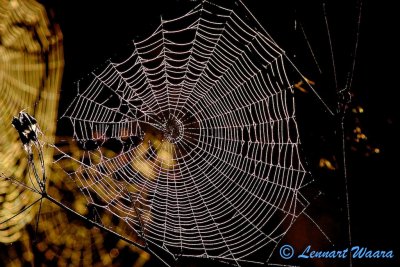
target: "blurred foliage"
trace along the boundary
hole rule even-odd
[[[38,242],[35,248],[39,253],[34,254],[41,258],[40,262],[44,262],[49,266],[130,266],[141,267],[149,260],[150,256],[136,247],[103,232],[97,228],[91,227],[82,220],[72,217],[64,210],[57,206],[51,205],[45,205],[40,217],[38,233]],[[52,176],[49,183],[48,194],[59,200],[64,204],[72,208],[81,214],[92,218],[91,210],[84,196],[75,183],[68,175],[68,171],[74,166],[69,166],[70,161],[63,159],[60,151],[69,155],[80,158],[84,156],[85,151],[79,147],[75,141],[68,137],[57,137],[56,141],[57,147],[61,150],[57,150],[54,157],[60,159],[52,167]],[[122,221],[118,220],[110,213],[97,214],[101,223],[114,231],[124,235],[132,235],[131,231],[126,229],[125,225]]]

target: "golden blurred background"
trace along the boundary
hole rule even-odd
[[[0,118],[1,122],[0,149],[0,169],[7,177],[16,177],[23,182],[28,182],[27,163],[27,157],[18,140],[18,135],[10,125],[12,118],[22,110],[26,110],[36,118],[48,138],[48,142],[54,142],[59,94],[63,69],[62,35],[60,29],[51,25],[43,6],[33,1],[11,1],[1,0],[0,5],[0,72],[1,91],[0,100],[1,109]],[[20,187],[1,181],[0,221],[18,213],[38,196]],[[6,243],[14,242],[21,238],[22,232],[25,225],[31,222],[34,216],[35,209],[29,209],[23,216],[19,216],[5,224],[0,225],[0,241]],[[44,155],[44,160],[49,164],[52,160],[52,151],[48,149]]]
[[[57,206],[44,201],[36,229],[39,202],[28,209],[28,207],[41,196],[4,178],[10,177],[23,184],[32,185],[28,168],[27,155],[18,139],[18,134],[11,125],[11,119],[21,111],[25,111],[36,118],[43,134],[43,152],[47,177],[48,194],[63,202],[84,215],[88,215],[86,201],[76,185],[65,172],[53,164],[54,150],[46,145],[62,141],[63,152],[74,154],[82,153],[69,137],[56,137],[57,113],[64,63],[63,46],[63,36],[60,28],[53,18],[52,10],[48,11],[44,5],[32,0],[0,0],[0,122],[0,171],[2,178],[0,182],[0,223],[7,220],[7,222],[0,224],[0,266],[128,266],[141,267],[151,258],[148,254],[128,244],[87,225],[83,222],[71,217]],[[117,229],[119,223],[106,214],[101,214],[101,221]]]

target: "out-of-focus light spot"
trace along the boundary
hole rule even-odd
[[[352,112],[355,113],[361,113],[359,114],[364,113],[364,109],[360,106],[356,106],[358,107],[352,108]]]
[[[119,250],[116,248],[112,248],[114,249],[111,249],[110,253],[109,253],[111,258],[116,258],[119,254]]]
[[[37,244],[37,247],[40,252],[42,252],[46,251],[47,247],[47,244],[45,242],[41,242]]]
[[[56,255],[52,250],[47,250],[45,254],[45,258],[50,261],[52,261]]]
[[[69,258],[70,258],[72,254],[72,250],[69,248],[67,248],[63,250],[62,256],[64,259]]]
[[[294,84],[294,88],[295,88],[304,93],[308,93],[308,90],[302,87],[304,83],[303,80],[299,81],[298,83]],[[307,77],[303,77],[304,81],[309,85],[307,86],[311,85],[315,85],[315,82],[306,78]]]
[[[303,77],[306,82],[311,85],[315,85],[315,82],[305,77]]]
[[[32,252],[28,251],[27,251],[23,253],[23,256],[25,260],[29,262],[33,260],[33,256],[34,256]]]
[[[367,140],[367,136],[364,134],[358,134],[357,136],[358,138],[363,140]]]
[[[144,266],[145,263],[150,259],[150,255],[146,253],[141,253],[143,254],[140,254],[139,258],[135,263],[133,267],[140,267]]]
[[[143,176],[151,180],[156,178],[160,168],[169,170],[174,168],[176,163],[174,157],[175,145],[166,140],[162,140],[161,136],[154,135],[150,133],[146,133],[145,137],[143,141],[135,150],[135,158],[131,163],[133,168]]]
[[[88,214],[88,210],[84,200],[83,198],[85,198],[82,196],[78,196],[79,199],[74,202],[73,205],[74,209],[81,214],[85,215]]]
[[[380,149],[379,148],[375,148],[374,151],[374,153],[379,154],[380,153]]]
[[[174,145],[171,143],[167,141],[164,141],[161,145],[157,152],[157,158],[161,163],[161,167],[164,169],[171,169],[173,168],[175,164],[174,159],[174,155],[173,153],[174,149]]]
[[[335,170],[335,168],[330,161],[324,158],[321,158],[319,162],[319,167],[321,168],[325,168],[329,170],[333,170],[331,171]]]
[[[156,173],[154,172],[153,167],[151,164],[151,162],[142,157],[135,159],[132,163],[132,167],[142,175],[148,179],[152,180],[153,179],[156,177]]]
[[[13,7],[13,9],[18,7],[19,5],[18,1],[14,0],[10,1],[10,5],[12,9]]]
[[[102,263],[106,266],[110,265],[112,262],[112,261],[111,257],[107,254],[103,254],[101,257],[101,259]]]

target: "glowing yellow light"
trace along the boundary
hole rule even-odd
[[[143,254],[140,254],[139,258],[135,263],[133,267],[140,267],[144,266],[145,263],[149,260],[150,256],[150,255],[146,253],[141,253]]]
[[[303,83],[303,81],[299,81],[298,83],[294,84],[294,88],[295,88],[304,93],[308,93],[308,91],[302,87]]]
[[[40,252],[42,252],[46,251],[46,250],[48,247],[45,242],[41,242],[37,244],[37,247]]]
[[[45,258],[50,261],[52,261],[56,255],[52,250],[47,250],[45,254]]]
[[[304,93],[308,93],[308,89],[307,91],[306,89],[302,87],[304,83],[303,80],[299,81],[298,83],[294,84],[294,88],[295,88]],[[303,77],[304,81],[309,85],[307,86],[314,85],[315,85],[315,82],[305,77]]]
[[[119,254],[119,250],[116,248],[112,248],[114,249],[111,249],[110,253],[109,253],[111,258],[116,258]]]
[[[85,201],[83,197],[84,196],[79,196],[77,200],[75,201],[73,206],[75,210],[81,214],[86,215],[88,212],[87,206],[85,205]]]
[[[164,169],[172,169],[174,166],[174,157],[173,153],[174,149],[174,145],[171,143],[167,141],[164,141],[161,146],[159,150],[157,152],[157,158],[161,163],[161,167]]]
[[[111,257],[107,254],[103,254],[101,257],[101,259],[102,263],[106,266],[110,265],[112,262],[112,261]]]
[[[28,262],[33,260],[33,256],[34,256],[32,252],[28,251],[27,251],[23,253],[23,256],[26,261],[28,261]]]
[[[154,170],[151,162],[142,157],[135,159],[132,163],[132,167],[142,175],[148,179],[154,179],[156,176],[156,174]]]
[[[335,168],[330,161],[324,158],[321,158],[319,162],[319,167],[321,168],[325,168],[329,170],[335,170]]]

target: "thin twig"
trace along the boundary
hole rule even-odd
[[[43,198],[40,198],[40,202],[39,209],[36,220],[35,231],[35,241],[37,241],[37,235],[39,223],[41,211],[42,208]]]

